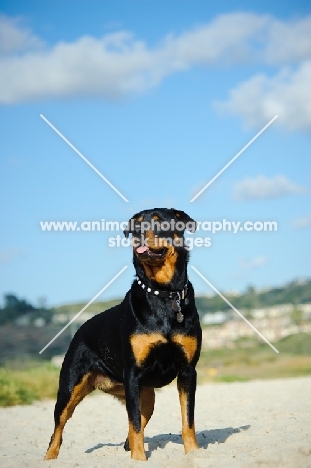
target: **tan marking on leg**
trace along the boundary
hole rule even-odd
[[[163,335],[159,333],[154,333],[150,334],[137,334],[131,335],[130,340],[136,362],[139,366],[145,360],[149,353],[152,347],[158,344],[167,343],[167,339]]]
[[[111,395],[118,399],[122,404],[125,404],[125,392],[124,385],[120,383],[118,383],[112,380],[107,376],[101,373],[97,373],[94,380],[94,386],[95,388]]]
[[[182,421],[182,436],[184,444],[184,448],[186,455],[189,451],[194,450],[199,448],[196,438],[194,422],[192,427],[189,427],[187,412],[187,396],[185,392],[181,391],[180,390],[179,395],[181,409]]]
[[[178,344],[182,347],[188,361],[190,363],[196,351],[197,347],[197,341],[196,337],[186,336],[182,334],[176,334],[171,337],[172,341]]]
[[[70,400],[64,409],[60,417],[60,420],[58,425],[55,429],[51,439],[49,447],[46,454],[44,458],[46,460],[53,459],[57,458],[62,440],[62,435],[64,427],[66,423],[71,417],[77,405],[82,401],[85,396],[91,392],[94,388],[94,375],[91,373],[87,373],[82,379],[80,383],[76,385],[73,389]]]
[[[59,451],[62,441],[62,436],[63,428],[64,428],[60,423],[55,429],[50,442],[48,449],[44,458],[44,460],[56,459],[58,457]]]
[[[142,429],[138,432],[136,432],[131,422],[129,422],[129,432],[128,436],[129,444],[131,451],[131,458],[136,460],[147,461],[146,456],[144,448],[144,436],[143,429]]]
[[[127,403],[126,402],[125,396],[125,392],[124,385],[122,384],[116,384],[112,389],[107,392],[117,399],[123,404]]]
[[[155,397],[155,393],[153,388],[142,388],[140,398],[141,415],[141,419],[142,429],[143,429],[143,431],[147,424],[153,413],[154,407]]]
[[[143,387],[141,391],[140,399],[141,419],[141,428],[143,432],[153,413],[154,407],[155,397],[155,393],[153,388],[147,388]],[[129,433],[128,435],[128,442],[129,440]]]
[[[99,372],[98,373],[94,373],[94,386],[95,388],[104,392],[108,392],[111,389],[115,387],[116,383],[117,382],[114,382],[107,376]]]

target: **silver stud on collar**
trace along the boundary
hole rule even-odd
[[[151,288],[149,286],[147,289],[147,292],[151,292]]]
[[[159,295],[159,291],[155,290],[157,291],[154,291],[155,296],[156,295]]]

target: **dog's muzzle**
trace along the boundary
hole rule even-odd
[[[165,247],[154,249],[144,245],[145,246],[140,246],[135,249],[136,254],[141,258],[144,259],[159,259],[164,258],[166,254],[168,249]]]

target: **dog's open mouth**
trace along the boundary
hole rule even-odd
[[[147,246],[138,246],[140,247],[136,248],[136,252],[140,257],[154,259],[159,259],[165,257],[166,254],[168,249],[166,247],[155,249],[153,249]]]

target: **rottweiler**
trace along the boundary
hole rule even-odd
[[[124,232],[125,236],[132,234],[133,262],[137,275],[122,303],[93,317],[82,325],[73,338],[64,359],[60,374],[58,394],[54,414],[55,426],[45,458],[47,460],[57,458],[62,440],[64,426],[84,397],[96,388],[115,397],[126,406],[129,424],[128,435],[124,445],[125,450],[131,451],[131,459],[146,460],[144,445],[144,429],[153,412],[155,397],[154,389],[165,386],[177,378],[182,420],[182,436],[185,453],[198,448],[195,431],[194,418],[196,383],[196,366],[200,354],[202,334],[192,286],[187,276],[189,253],[184,236],[185,229],[194,232],[196,226],[195,221],[182,211],[164,208],[156,208],[139,212],[131,218]]]

